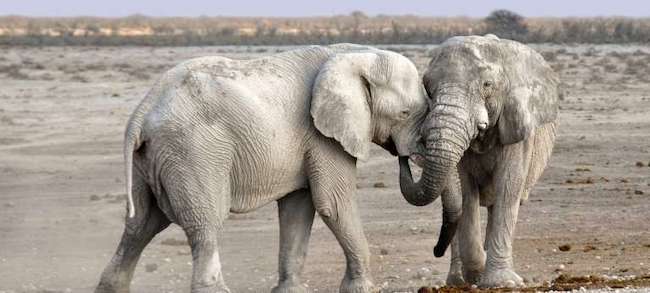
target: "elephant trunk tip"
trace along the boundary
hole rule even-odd
[[[433,253],[434,251],[434,256],[438,258],[443,257],[445,253],[447,248],[445,247],[441,247],[441,246],[437,244],[434,248]]]
[[[440,232],[438,241],[435,247],[433,252],[435,257],[443,257],[447,249],[454,237],[458,222],[453,222],[443,221]]]

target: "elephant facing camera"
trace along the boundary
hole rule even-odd
[[[517,42],[490,35],[485,37],[473,36],[451,38],[433,51],[433,57],[423,79],[432,107],[422,128],[431,130],[425,135],[431,159],[427,161],[427,168],[431,169],[431,192],[444,192],[450,175],[459,177],[461,191],[448,201],[458,203],[452,206],[444,206],[443,212],[453,215],[447,217],[461,223],[443,222],[440,235],[456,235],[452,242],[452,260],[447,281],[448,285],[476,284],[483,287],[523,286],[523,280],[513,269],[512,242],[520,204],[528,198],[528,194],[541,175],[551,154],[555,140],[559,94],[558,90],[559,78],[542,57],[531,48]],[[480,204],[488,208],[488,221],[484,244],[482,240],[479,209]],[[443,255],[445,246],[436,246],[435,256]]]

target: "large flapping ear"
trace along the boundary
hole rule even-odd
[[[340,53],[333,56],[323,65],[317,77],[312,90],[311,113],[316,127],[323,135],[333,138],[338,141],[349,154],[361,160],[367,159],[372,138],[372,129],[370,105],[370,94],[368,72],[372,71],[378,57],[376,53],[364,52],[355,52],[353,53]]]
[[[528,137],[537,127],[556,119],[558,110],[559,80],[556,74],[539,54],[527,46],[508,40],[502,40],[497,43],[504,47],[502,51],[504,62],[503,67],[509,83],[509,90],[504,98],[502,111],[498,121],[499,136],[502,144],[510,144],[518,142]]]

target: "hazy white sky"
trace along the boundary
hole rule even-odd
[[[650,0],[501,0],[497,1],[465,0],[376,0],[372,1],[334,0],[321,1],[307,0],[183,0],[179,1],[165,0],[0,0],[0,15],[15,14],[33,16],[124,16],[138,13],[153,16],[284,16],[324,16],[338,14],[347,14],[355,10],[360,10],[370,15],[381,14],[410,14],[432,16],[484,16],[494,9],[503,8],[515,11],[525,16],[622,16],[643,17],[650,16]]]

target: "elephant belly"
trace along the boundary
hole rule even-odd
[[[304,154],[299,147],[282,148],[278,147],[271,147],[262,152],[250,152],[237,157],[234,161],[230,179],[231,185],[231,204],[230,211],[236,213],[245,213],[256,209],[270,202],[278,199],[293,191],[307,187],[307,177],[304,170],[303,158]]]

